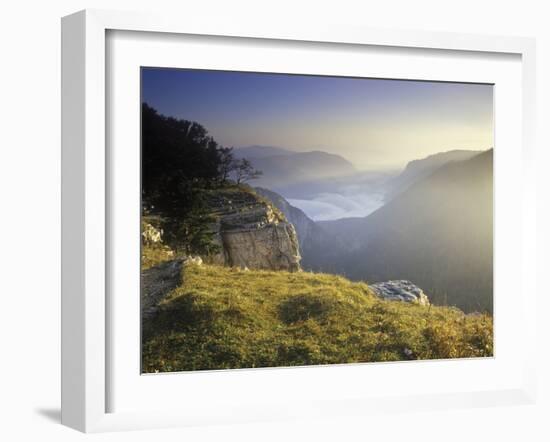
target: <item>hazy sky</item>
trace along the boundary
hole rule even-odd
[[[298,151],[320,150],[341,155],[352,162],[359,169],[402,166],[407,162],[433,153],[455,149],[484,150],[493,147],[493,87],[489,85],[293,75],[171,69],[147,68],[142,70],[142,99],[163,114],[195,121],[203,125],[219,144],[227,146],[271,145]]]

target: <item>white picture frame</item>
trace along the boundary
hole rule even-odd
[[[380,30],[309,24],[298,28],[290,25],[240,22],[212,23],[207,16],[182,24],[178,18],[134,13],[88,10],[62,18],[62,360],[62,423],[84,432],[257,421],[300,417],[368,414],[373,410],[408,410],[532,403],[535,397],[534,335],[535,301],[535,201],[534,160],[535,48],[533,39],[442,33]],[[167,410],[111,411],[108,398],[111,387],[109,372],[113,357],[107,331],[111,318],[107,289],[109,285],[108,252],[111,230],[107,229],[110,207],[106,122],[110,111],[107,105],[107,33],[112,31],[129,32],[137,31],[176,35],[231,37],[291,42],[330,43],[358,46],[367,45],[382,48],[435,49],[445,51],[467,51],[481,57],[485,54],[509,54],[521,57],[521,121],[517,121],[521,132],[521,231],[514,232],[520,237],[521,290],[519,306],[523,314],[519,316],[525,347],[519,358],[522,369],[521,380],[499,389],[479,389],[454,393],[432,391],[426,394],[368,397],[328,396],[305,407],[295,404],[264,406],[249,401],[234,403],[231,412],[209,412],[199,407],[195,413],[175,408]],[[263,380],[252,371],[239,371],[240,378],[256,376],[256,388]],[[286,370],[286,377],[303,376],[307,368]],[[207,373],[211,380],[221,373]],[[497,244],[495,253],[505,253]]]

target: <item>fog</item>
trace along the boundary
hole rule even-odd
[[[302,210],[312,219],[316,221],[322,221],[353,217],[364,217],[375,211],[383,205],[383,194],[379,192],[377,193],[361,193],[358,188],[356,193],[321,193],[308,199],[288,199],[289,203]]]

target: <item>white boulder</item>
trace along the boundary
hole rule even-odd
[[[416,303],[422,305],[429,305],[430,303],[428,298],[421,288],[420,288],[408,280],[393,280],[389,281],[371,284],[369,285],[376,295],[383,299],[396,301]]]

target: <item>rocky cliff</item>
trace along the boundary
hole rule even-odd
[[[293,225],[289,223],[283,214],[268,201],[257,194],[252,189],[241,187],[235,187],[210,193],[208,197],[208,204],[212,209],[212,213],[216,220],[212,227],[215,233],[215,240],[221,247],[221,253],[207,259],[212,263],[251,269],[281,270],[296,271],[300,270],[300,257],[298,237]]]
[[[316,236],[320,235],[320,229],[312,219],[311,219],[300,209],[291,205],[285,198],[273,191],[256,186],[255,191],[268,200],[285,215],[286,219],[293,225],[297,233],[300,247],[300,250],[303,251],[304,247]]]
[[[333,232],[329,235],[322,226],[310,218],[300,209],[292,205],[281,195],[273,191],[256,186],[255,191],[268,200],[283,213],[286,218],[294,227],[297,232],[302,260],[301,265],[304,270],[326,271],[325,267],[315,265],[320,256],[329,261],[333,253],[342,248],[339,232]]]

